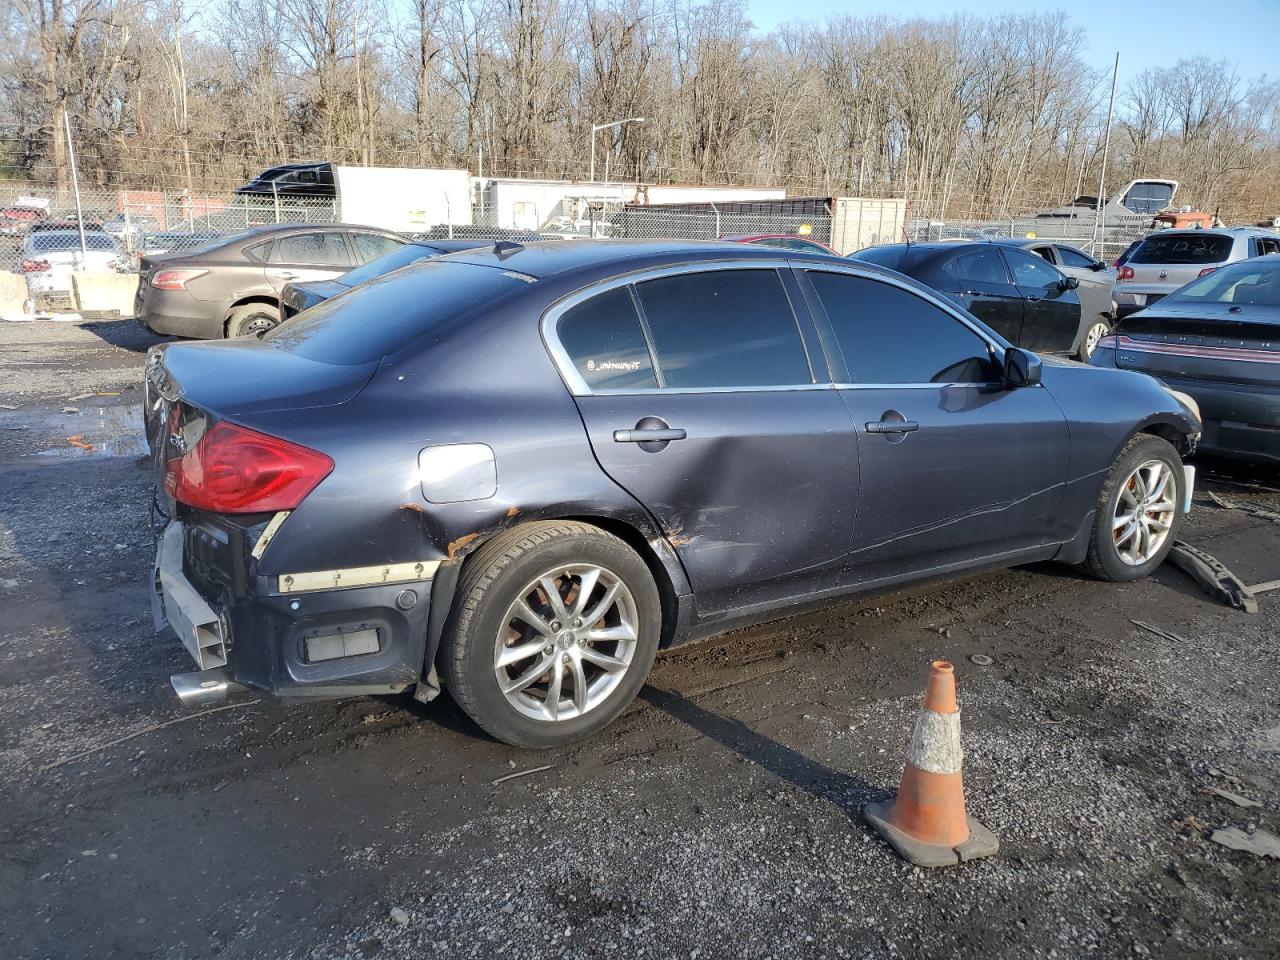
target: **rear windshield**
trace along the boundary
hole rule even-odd
[[[239,233],[214,237],[194,246],[185,248],[185,252],[194,255],[205,254],[240,241],[248,240],[260,233],[260,228],[253,228]]]
[[[852,258],[893,269],[898,269],[907,248],[903,245],[895,244],[867,248],[859,251],[852,255]]]
[[[436,256],[438,252],[432,248],[416,244],[405,244],[350,271],[341,277],[342,284],[353,287],[421,260]]]
[[[79,233],[43,232],[33,234],[31,238],[32,249],[36,252],[51,252],[80,250],[80,238]],[[85,233],[85,249],[96,251],[115,251],[117,247],[113,239],[108,235],[97,233]]]
[[[1280,256],[1247,260],[1214,272],[1189,283],[1165,298],[1164,304],[1187,303],[1225,303],[1252,306],[1280,307]]]
[[[269,332],[264,339],[277,347],[318,362],[353,365],[371,362],[391,353],[422,334],[465,315],[477,313],[528,287],[527,282],[493,267],[442,261],[427,261],[406,270],[378,278],[302,312]]]
[[[1147,237],[1131,256],[1129,262],[1135,264],[1206,264],[1219,263],[1228,259],[1232,245],[1232,237],[1219,234],[1198,233],[1158,234]]]

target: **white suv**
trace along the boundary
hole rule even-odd
[[[1257,256],[1280,253],[1280,233],[1256,228],[1226,228],[1159,231],[1145,238],[1119,269],[1114,294],[1118,314],[1122,316],[1145,308],[1187,283],[1228,264]]]

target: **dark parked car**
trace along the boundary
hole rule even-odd
[[[187,703],[210,702],[243,685],[290,698],[410,691],[429,700],[443,684],[485,731],[514,744],[551,747],[597,731],[632,701],[660,648],[785,615],[809,603],[977,569],[1053,558],[1113,581],[1145,577],[1165,558],[1189,495],[1179,453],[1192,450],[1200,426],[1187,407],[1152,378],[1049,359],[1013,347],[951,302],[908,278],[858,261],[718,242],[569,241],[471,250],[418,263],[321,304],[258,339],[155,346],[147,357],[146,418],[158,475],[157,606],[200,668],[173,681]]]
[[[1001,243],[975,241],[958,243],[895,244],[871,247],[855,253],[850,258],[887,267],[919,280],[960,304],[1013,344],[1030,350],[1080,355],[1086,346],[1091,319],[1085,316],[1077,291],[1079,280],[1065,275],[1036,255]]]
[[[405,244],[404,237],[386,230],[345,224],[290,224],[256,228],[184,251],[159,255],[144,255],[139,262],[139,280],[134,313],[153,332],[192,338],[214,338],[259,335],[279,323],[279,293],[289,281],[332,279]]]
[[[1241,261],[1210,273],[1187,284],[1148,307],[1119,321],[1113,335],[1103,340],[1092,361],[1095,365],[1147,372],[1192,397],[1199,406],[1205,424],[1201,448],[1206,452],[1280,465],[1280,256],[1270,255]]]
[[[279,317],[285,321],[300,312],[363,283],[422,260],[445,254],[485,246],[485,241],[473,239],[407,243],[334,279],[287,283],[281,291],[279,299]]]
[[[839,256],[837,252],[823,243],[801,236],[778,234],[766,234],[723,238],[737,243],[747,243],[790,250]]]
[[[336,198],[336,187],[332,164],[325,162],[306,162],[281,165],[264,170],[253,179],[235,191],[238,195],[251,197],[272,198],[276,197],[289,198]]]
[[[1076,247],[1062,242],[1032,238],[1003,239],[998,242],[1033,254],[1051,264],[1066,276],[1073,277],[1079,282],[1076,292],[1080,301],[1084,326],[1084,334],[1075,351],[1079,359],[1087,361],[1101,339],[1111,328],[1117,310],[1113,297],[1117,273],[1105,264]]]

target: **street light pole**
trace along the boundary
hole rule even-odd
[[[642,123],[646,122],[646,117],[634,117],[615,121],[592,125],[591,140],[590,181],[595,183],[596,137],[599,131],[622,126],[628,123]]]

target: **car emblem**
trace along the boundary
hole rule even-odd
[[[1158,274],[1158,278],[1163,280],[1167,278],[1168,274],[1167,270],[1160,270]]]

